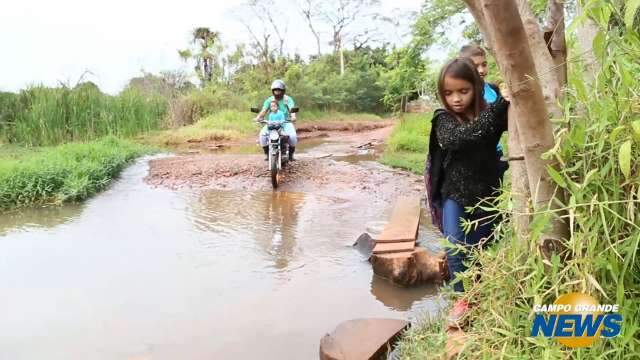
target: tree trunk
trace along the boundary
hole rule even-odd
[[[205,58],[203,61],[205,77],[206,81],[210,83],[212,79],[212,74],[211,59],[209,59]]]
[[[511,186],[514,214],[512,218],[517,237],[521,243],[526,243],[530,221],[530,211],[529,200],[531,197],[528,185],[527,172],[525,162],[521,160],[511,160],[509,164],[511,175]],[[521,157],[523,153],[518,133],[515,109],[511,105],[508,110],[509,129],[508,144],[508,154],[509,158]]]
[[[495,52],[511,96],[511,105],[514,109],[519,138],[522,142],[529,186],[531,190],[533,208],[537,211],[559,208],[553,198],[563,199],[557,187],[549,177],[546,167],[552,165],[551,161],[542,159],[542,154],[554,146],[554,138],[541,87],[539,83],[531,50],[528,45],[527,36],[515,0],[476,0],[482,2],[485,18],[495,44]],[[568,236],[567,225],[558,217],[552,217],[552,231],[542,235],[541,244],[545,256],[549,257],[551,253],[560,249],[560,240]]]
[[[552,71],[556,65],[549,51],[539,24],[537,19],[533,13],[527,0],[517,0],[519,13],[523,23],[531,53],[535,55],[533,59],[546,106],[548,112],[555,118],[562,118],[562,110],[558,103],[561,93],[561,86],[555,71]]]
[[[340,75],[343,76],[344,74],[344,55],[343,51],[342,44],[340,44],[339,52],[340,56]]]
[[[317,54],[319,58],[321,56],[321,52],[320,37],[318,33],[315,29],[313,25],[311,9],[312,5],[308,0],[307,4],[307,8],[306,9],[302,9],[302,13],[304,17],[305,17],[307,21],[307,25],[308,25],[316,41],[317,49]]]
[[[593,41],[598,31],[598,27],[594,21],[587,17],[581,26],[577,28],[577,38],[580,48],[584,65],[584,71],[583,78],[587,83],[591,83],[595,78],[595,76],[598,72],[599,65],[596,57],[593,51],[593,46],[592,48]],[[580,0],[576,1],[577,11],[577,17],[580,17],[583,12]]]
[[[481,2],[478,0],[465,0],[468,9],[474,18],[477,25],[484,38],[485,46],[495,57],[495,46],[492,33],[489,30],[487,26],[485,17]]]
[[[321,55],[321,47],[320,38],[318,34],[314,31],[313,32],[314,36],[316,40],[317,48],[317,54],[319,58]]]
[[[482,3],[478,0],[463,0],[467,4],[467,8],[475,20],[478,27],[483,36],[484,40],[484,44],[491,54],[495,55],[495,45],[493,39],[493,34],[489,30],[482,6]]]
[[[566,62],[567,58],[567,52],[565,34],[564,1],[555,0],[548,0],[547,13],[547,23],[545,29],[545,33],[550,33],[550,38],[549,47],[555,66],[556,74],[560,87],[563,88],[567,85],[567,66]]]

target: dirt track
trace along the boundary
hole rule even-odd
[[[339,126],[334,125],[322,127],[302,127],[298,130],[301,140],[296,155],[297,161],[287,164],[278,191],[308,192],[333,196],[348,193],[350,197],[364,197],[374,200],[389,202],[401,195],[421,195],[423,191],[422,178],[413,174],[388,168],[374,161],[379,154],[383,143],[392,130],[392,123],[346,123]],[[271,190],[271,184],[267,167],[262,155],[225,153],[221,154],[210,153],[204,154],[198,149],[190,153],[150,161],[149,173],[145,180],[152,185],[173,188],[185,187],[252,191],[259,190]],[[200,144],[202,148],[211,148],[211,144]],[[309,147],[309,143],[316,146]]]

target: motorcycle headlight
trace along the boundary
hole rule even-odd
[[[277,131],[271,131],[269,135],[270,140],[273,141],[279,140],[280,136]]]

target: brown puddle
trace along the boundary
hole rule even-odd
[[[320,338],[342,321],[360,317],[413,318],[423,311],[436,312],[442,305],[435,286],[411,289],[398,288],[372,275],[371,266],[350,246],[368,223],[382,220],[391,209],[382,202],[369,202],[363,197],[345,198],[339,192],[332,196],[295,192],[192,190],[172,190],[150,187],[142,181],[149,168],[145,160],[128,168],[110,189],[83,204],[55,209],[25,211],[2,216],[0,225],[0,306],[0,349],[6,359],[206,359],[219,358],[242,359],[317,359]],[[420,242],[429,247],[437,247],[437,240],[425,228]]]

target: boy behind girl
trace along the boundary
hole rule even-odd
[[[486,58],[486,51],[479,46],[471,44],[473,45],[466,45],[462,47],[459,53],[459,57],[462,57],[471,59],[475,66],[481,78],[485,80],[488,73],[488,64]],[[499,88],[496,85],[485,82],[484,83],[484,95],[485,101],[489,104],[495,102],[500,94]]]
[[[472,59],[471,60],[475,66],[478,73],[484,82],[484,98],[488,105],[495,102],[501,94],[498,86],[484,81],[488,73],[488,63],[486,57],[486,53],[484,49],[478,45],[470,44],[462,47],[459,53],[459,57]],[[507,161],[499,160],[499,167],[500,176],[501,182],[505,173],[509,166]],[[503,156],[503,150],[502,146],[499,142],[496,149],[499,159]]]

